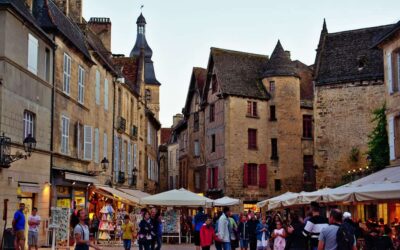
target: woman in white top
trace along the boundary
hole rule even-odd
[[[277,221],[276,224],[276,228],[273,232],[272,234],[272,238],[274,238],[274,241],[273,250],[284,250],[286,245],[286,239],[285,241],[286,235],[285,229],[281,226],[283,226],[281,221]]]

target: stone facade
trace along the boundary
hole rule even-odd
[[[14,213],[18,207],[20,201],[26,204],[25,216],[30,214],[32,207],[37,207],[43,222],[40,226],[39,245],[45,244],[45,222],[49,217],[50,186],[51,122],[51,111],[52,103],[51,98],[53,86],[52,75],[53,48],[54,44],[45,34],[43,30],[39,29],[32,16],[24,16],[25,9],[19,8],[18,5],[0,6],[0,132],[11,139],[10,153],[14,155],[24,153],[23,141],[27,133],[31,133],[37,142],[36,149],[29,158],[16,161],[7,168],[0,168],[0,201],[8,199],[7,228],[10,228]],[[26,114],[29,114],[33,125],[32,129],[28,129]],[[0,227],[4,228],[4,220],[0,220]],[[4,214],[3,205],[0,205],[0,213]],[[0,238],[2,238],[3,230],[0,230]]]
[[[400,23],[397,23],[388,34],[380,39],[378,46],[383,52],[384,67],[385,91],[386,111],[386,115],[388,124],[387,131],[388,131],[390,154],[390,166],[396,166],[400,164],[400,105],[400,53]]]

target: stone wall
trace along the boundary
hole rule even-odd
[[[374,81],[370,82],[365,81],[359,82],[315,87],[314,112],[315,136],[315,155],[314,160],[317,167],[317,188],[338,185],[341,181],[341,177],[350,170],[366,166],[366,157],[368,136],[376,124],[371,122],[373,117],[372,112],[376,109],[382,106],[385,101],[385,87],[382,81]],[[357,155],[358,161],[350,160],[353,148],[353,152],[360,151]]]

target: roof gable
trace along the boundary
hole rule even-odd
[[[199,94],[200,102],[199,104],[202,103],[203,92],[203,88],[204,88],[207,71],[206,69],[198,67],[194,67],[192,71],[191,77],[191,81],[190,82],[187,96],[183,114],[188,115],[190,111],[192,98],[193,98],[194,94],[197,93]]]
[[[137,58],[133,57],[116,57],[116,56],[112,58],[113,63],[119,70],[122,74],[125,79],[125,83],[129,88],[132,91],[137,94],[140,92],[138,88],[137,81],[138,75],[139,61]]]

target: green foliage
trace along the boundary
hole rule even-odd
[[[360,151],[358,147],[353,147],[350,152],[350,155],[349,160],[354,163],[358,162],[359,161],[359,157]]]
[[[368,147],[368,154],[370,158],[370,167],[376,171],[381,169],[388,165],[389,165],[389,148],[388,141],[387,124],[385,112],[386,108],[384,104],[381,108],[379,108],[373,112],[374,117],[372,122],[376,122],[376,126],[372,132],[369,136]]]

